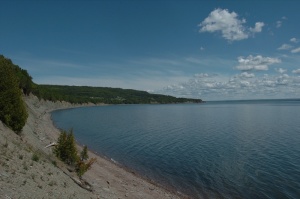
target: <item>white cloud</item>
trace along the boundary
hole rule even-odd
[[[257,22],[256,21],[255,26],[254,28],[250,28],[250,31],[255,33],[260,32],[261,32],[264,25],[264,23],[262,22]]]
[[[205,48],[201,46],[200,49],[202,51],[206,50],[205,49]]]
[[[210,76],[206,73],[198,73],[200,74],[195,74],[194,77],[200,78],[204,77],[208,77]]]
[[[277,58],[266,57],[262,57],[261,55],[254,56],[250,55],[247,57],[238,57],[239,66],[236,66],[236,69],[244,71],[257,70],[257,71],[268,70],[269,65],[270,65],[282,62],[281,61],[281,60]]]
[[[282,73],[280,74],[287,72],[287,70],[285,69],[279,68],[278,70],[277,68],[275,69],[278,73]]]
[[[244,78],[252,78],[256,76],[252,73],[244,72],[240,74],[239,77]]]
[[[276,27],[279,28],[282,26],[282,21],[277,21],[276,23]]]
[[[291,38],[290,41],[294,43],[298,43],[299,41],[299,40],[295,38]]]
[[[290,51],[293,53],[299,53],[300,51],[300,47],[292,50]]]
[[[278,48],[276,49],[281,50],[287,50],[292,48],[294,46],[292,46],[288,44],[283,44]]]
[[[222,37],[230,41],[234,41],[246,39],[250,36],[250,32],[254,33],[263,31],[262,30],[263,25],[264,27],[264,22],[256,22],[255,27],[253,28],[249,28],[249,29],[243,25],[243,24],[247,23],[245,19],[239,19],[237,13],[233,12],[230,13],[227,9],[220,9],[220,8],[212,11],[207,18],[206,18],[198,25],[201,27],[200,32],[216,32],[220,31],[222,33]]]
[[[300,74],[300,69],[296,69],[296,70],[291,71],[295,74]]]

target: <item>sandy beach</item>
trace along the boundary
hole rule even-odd
[[[0,198],[100,198],[114,199],[123,198],[141,198],[145,199],[158,198],[186,198],[185,196],[168,190],[146,180],[104,158],[89,152],[89,157],[95,157],[97,161],[90,170],[84,174],[83,179],[90,184],[91,191],[85,189],[76,184],[79,180],[75,173],[69,169],[62,163],[53,156],[52,147],[44,148],[49,144],[55,142],[60,132],[53,124],[51,117],[51,111],[61,109],[72,108],[82,106],[92,106],[93,104],[76,105],[64,102],[53,102],[41,100],[31,94],[30,96],[24,97],[28,110],[29,116],[26,124],[20,136],[17,135],[0,122]],[[81,146],[77,145],[79,151]],[[34,159],[37,155],[38,160]]]

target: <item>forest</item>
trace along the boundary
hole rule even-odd
[[[74,86],[47,85],[34,85],[33,88],[32,93],[38,97],[44,99],[55,101],[67,101],[73,103],[87,103],[89,102],[97,104],[97,103],[114,104],[156,104],[179,103],[200,103],[203,101],[199,99],[178,98],[170,96],[155,94],[151,94],[145,91],[141,91],[129,89],[114,88],[102,87]]]

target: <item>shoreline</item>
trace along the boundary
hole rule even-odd
[[[127,166],[121,164],[117,161],[96,151],[91,149],[92,148],[88,148],[88,151],[89,155],[92,154],[96,157],[103,159],[118,167],[126,172],[127,172],[135,176],[136,177],[146,181],[147,182],[164,190],[181,198],[185,198],[186,199],[190,198],[190,197],[180,192],[176,191],[177,190],[173,187],[166,185],[167,184],[163,185],[163,184],[158,182],[158,181],[153,180],[145,175],[139,174],[138,172],[131,168]],[[52,115],[51,114],[53,111],[62,110],[72,109],[86,107],[93,107],[93,105],[91,106],[86,106],[85,105],[81,106],[68,108],[54,109],[56,110],[49,111],[50,117],[52,124],[58,131],[65,130],[67,129],[61,129],[56,126],[52,119]],[[75,140],[77,148],[81,150],[83,148],[84,144],[82,144],[75,138]],[[99,106],[110,106],[106,104],[102,105],[103,104],[99,105],[94,105],[94,107]]]
[[[152,198],[190,198],[183,194],[176,191],[176,190],[158,183],[145,176],[138,174],[133,170],[114,161],[107,157],[89,149],[89,154],[90,158],[96,158],[97,162],[92,165],[92,168],[83,175],[83,179],[92,185],[94,190],[93,195],[102,198],[145,198],[143,199]],[[43,127],[46,127],[45,138],[42,142],[53,142],[58,138],[60,131],[55,125],[51,117],[51,112],[58,110],[91,106],[106,106],[106,104],[101,104],[97,105],[91,104],[76,105],[64,102],[51,102],[42,100],[38,100],[35,96],[32,95],[24,98],[29,110],[29,114],[31,118],[35,116],[37,119],[33,124],[37,124],[37,128],[43,129]],[[78,149],[81,150],[82,146],[76,139],[76,144]],[[49,149],[45,152],[49,154],[53,151]]]

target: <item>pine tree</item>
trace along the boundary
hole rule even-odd
[[[80,157],[81,161],[87,160],[89,158],[88,153],[87,146],[84,146],[80,154]]]
[[[69,165],[75,165],[78,158],[73,132],[72,130],[68,131],[70,132],[62,131],[58,139],[57,144],[54,149],[54,154],[61,160]]]
[[[77,152],[75,140],[73,133],[73,130],[70,130],[69,134],[67,134],[66,145],[67,154],[67,158],[66,163],[70,165],[74,165],[79,158],[77,154]]]
[[[58,139],[57,144],[54,149],[54,154],[60,159],[65,162],[67,158],[67,154],[65,149],[66,147],[67,132],[66,131],[62,131],[60,134],[60,135]]]
[[[87,146],[84,146],[83,150],[81,152],[79,157],[77,153],[75,141],[74,137],[73,132],[72,130],[68,131],[70,132],[62,131],[58,139],[57,144],[54,149],[54,154],[61,160],[67,164],[75,167],[76,172],[80,179],[84,173],[91,168],[92,164],[97,160],[94,158],[92,158],[87,161],[88,157],[88,151]]]

